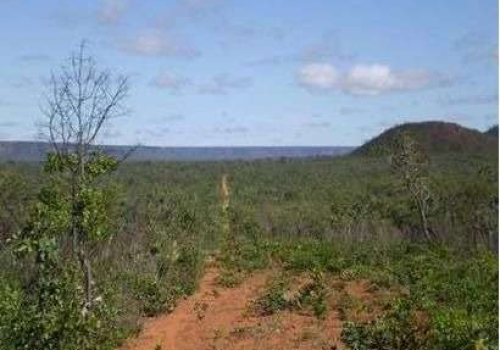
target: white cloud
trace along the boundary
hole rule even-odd
[[[335,67],[329,64],[325,63],[312,63],[304,66],[300,69],[298,77],[299,83],[304,86],[310,88],[322,89],[323,90],[334,89],[338,84],[339,79],[339,75]]]
[[[189,44],[178,39],[163,33],[152,31],[154,32],[145,32],[136,36],[119,46],[122,50],[139,55],[150,56],[174,56],[188,58],[193,58],[199,56],[200,52]]]
[[[424,71],[393,72],[388,66],[378,64],[366,65],[356,65],[346,72],[340,73],[333,65],[326,63],[313,63],[305,65],[299,70],[298,77],[299,84],[309,89],[326,91],[339,90],[349,94],[356,95],[372,96],[390,92],[413,90],[428,86],[431,82],[430,74]]]
[[[123,15],[128,5],[128,0],[105,0],[101,5],[99,9],[98,16],[99,20],[103,23],[113,24],[119,21]]]
[[[429,75],[425,72],[406,72],[398,73],[392,72],[388,66],[378,65],[359,65],[352,68],[345,78],[343,85],[344,91],[356,95],[377,95],[384,92],[397,91],[412,90],[421,88],[429,84],[430,80]]]

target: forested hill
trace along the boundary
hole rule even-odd
[[[413,137],[419,144],[421,148],[430,154],[445,153],[491,154],[498,152],[498,139],[490,135],[490,131],[485,133],[453,123],[437,121],[428,121],[430,122],[406,123],[390,128],[358,148],[353,153],[357,155],[375,156],[388,154],[395,137],[402,133],[407,133]]]

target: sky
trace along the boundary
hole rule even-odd
[[[86,1],[64,0],[0,0],[0,41],[3,45],[0,63],[0,140],[36,140],[39,134],[47,79],[84,40],[101,68],[129,76],[131,88],[127,104],[130,114],[110,121],[103,132],[101,141],[110,144],[137,144],[167,146],[356,146],[395,124],[428,120],[443,120],[482,130],[498,123],[498,4],[496,0],[352,0],[346,1],[306,0],[98,0]]]

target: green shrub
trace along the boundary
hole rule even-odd
[[[434,349],[438,350],[455,349],[475,349],[476,344],[482,344],[485,349],[492,348],[498,341],[498,286],[498,264],[493,254],[486,252],[471,253],[466,257],[455,251],[438,246],[432,248],[420,246],[410,248],[405,256],[393,260],[390,266],[394,279],[409,292],[391,305],[389,312],[367,324],[359,324],[347,323],[343,335],[344,341],[353,349]],[[396,254],[393,258],[400,256]]]
[[[357,325],[347,322],[342,333],[342,339],[351,349],[360,350],[383,350],[387,349],[396,350],[408,350],[431,349],[432,339],[428,328],[424,321],[418,319],[419,314],[413,309],[411,304],[403,300],[399,300],[396,304],[391,312],[384,316],[375,320],[368,324]]]
[[[10,304],[9,310],[1,310],[1,315],[8,315],[9,323],[0,327],[5,331],[0,338],[1,349],[28,349],[73,350],[79,349],[96,350],[113,349],[123,335],[122,330],[116,325],[115,318],[116,313],[113,306],[104,298],[97,304],[93,314],[84,314],[82,307],[84,299],[75,275],[70,268],[65,271],[41,280],[37,284],[32,286],[29,292],[11,292],[10,297],[3,300]],[[4,314],[3,311],[9,312]]]
[[[325,318],[328,311],[327,298],[327,288],[324,282],[324,277],[321,272],[315,271],[313,273],[313,280],[300,289],[298,299],[298,305],[302,308],[306,306],[311,306],[313,310],[314,315],[318,318]]]
[[[255,301],[255,306],[259,314],[264,316],[273,314],[279,311],[292,307],[294,300],[287,297],[288,288],[287,287],[287,283],[283,280],[278,280],[272,284],[262,296]]]

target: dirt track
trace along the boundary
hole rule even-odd
[[[248,278],[239,286],[226,289],[217,285],[218,269],[209,267],[200,283],[199,289],[193,296],[181,301],[172,313],[147,320],[141,333],[135,338],[130,339],[120,350],[228,350],[247,349],[251,350],[340,349],[339,338],[342,324],[336,312],[331,312],[327,318],[321,321],[309,315],[289,312],[283,312],[275,315],[262,317],[253,315],[248,309],[273,273],[269,271],[256,273]]]

